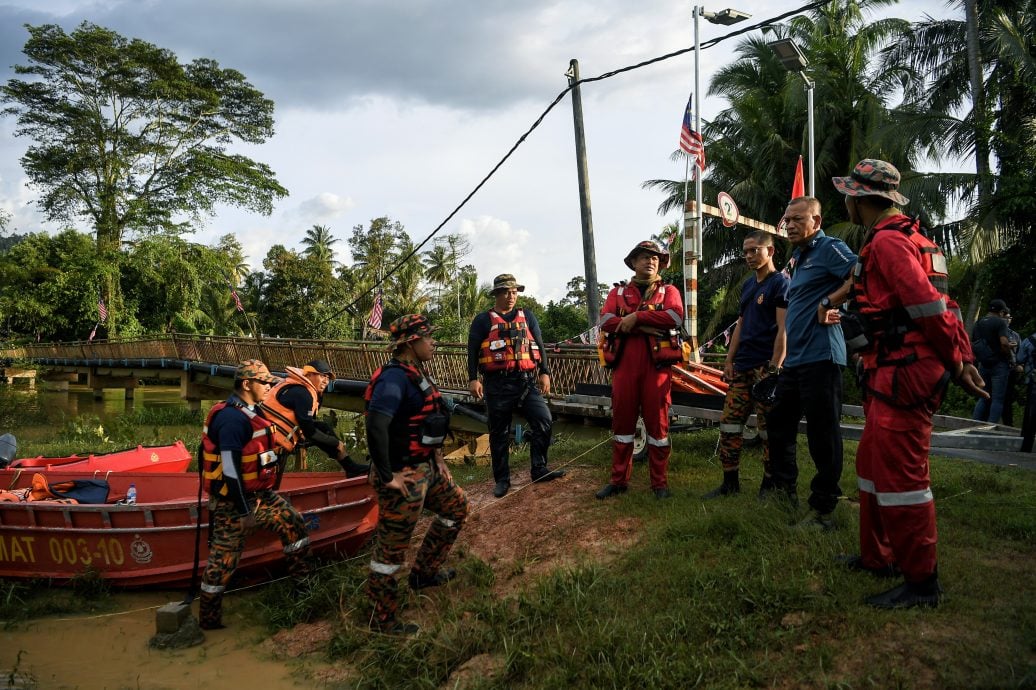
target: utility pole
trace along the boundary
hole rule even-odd
[[[578,61],[572,58],[569,70],[566,74],[571,90],[574,124],[582,234],[585,279],[588,317],[588,323],[591,328],[598,323],[600,316],[600,299],[596,268],[595,247],[593,234],[588,176],[579,75]]]

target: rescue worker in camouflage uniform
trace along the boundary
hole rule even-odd
[[[214,405],[207,418],[202,435],[202,457],[204,477],[209,496],[210,546],[209,558],[202,577],[199,618],[200,628],[209,630],[222,628],[222,599],[227,585],[236,569],[248,535],[258,528],[275,532],[280,538],[290,574],[296,578],[305,578],[311,570],[309,559],[309,539],[303,518],[286,500],[274,491],[278,477],[280,460],[275,450],[271,424],[257,413],[255,407],[278,380],[260,360],[243,361],[236,370],[233,393],[227,401]]]
[[[739,462],[743,440],[742,433],[749,416],[757,406],[757,426],[759,437],[763,442],[763,477],[759,495],[763,496],[772,488],[773,480],[770,468],[765,415],[770,407],[752,402],[751,391],[753,385],[767,376],[778,372],[784,360],[786,344],[785,317],[787,310],[788,277],[775,269],[773,236],[763,231],[753,231],[747,235],[743,243],[743,255],[748,265],[754,272],[742,285],[739,316],[730,343],[724,366],[724,378],[729,384],[720,421],[720,456],[723,472],[723,482],[719,487],[705,494],[704,499],[740,493]]]
[[[373,630],[394,634],[412,634],[420,630],[416,624],[400,622],[397,616],[397,574],[404,563],[412,535],[423,508],[436,514],[420,546],[409,575],[409,587],[414,590],[443,585],[457,575],[455,570],[442,567],[469,511],[467,495],[453,481],[441,450],[448,430],[449,416],[436,386],[422,366],[433,358],[435,351],[434,328],[423,314],[411,314],[392,321],[389,329],[393,342],[391,360],[375,372],[366,391],[366,430],[373,471],[372,480],[378,495],[379,519],[371,557],[368,594],[374,606],[370,626]]]

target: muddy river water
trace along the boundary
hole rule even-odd
[[[313,686],[295,678],[293,667],[274,661],[257,646],[265,638],[262,631],[236,623],[223,630],[206,632],[204,644],[180,650],[151,650],[147,642],[155,633],[155,608],[181,598],[183,594],[151,592],[114,595],[118,612],[97,616],[55,617],[16,625],[0,633],[0,688],[38,688],[42,690],[120,690],[127,688],[146,690],[175,690],[232,687],[278,690]],[[16,683],[7,685],[13,677]]]

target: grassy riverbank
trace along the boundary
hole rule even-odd
[[[835,513],[839,529],[829,534],[800,533],[789,526],[798,516],[754,498],[759,476],[759,448],[746,450],[743,495],[704,503],[698,497],[720,481],[715,430],[674,435],[673,499],[657,502],[647,490],[646,467],[637,465],[629,495],[598,502],[592,492],[606,481],[610,452],[603,429],[598,441],[563,439],[552,450],[552,465],[573,461],[564,480],[514,491],[498,503],[489,496],[486,467],[458,467],[453,474],[468,487],[475,509],[451,561],[461,575],[446,587],[412,596],[404,585],[403,618],[421,623],[423,631],[412,639],[373,635],[364,626],[366,556],[322,568],[314,591],[300,599],[285,581],[227,598],[228,622],[260,622],[272,632],[303,622],[322,621],[329,632],[312,659],[330,663],[338,673],[310,683],[325,687],[607,687],[864,687],[951,688],[1036,686],[1036,589],[1031,585],[1036,557],[1036,472],[933,457],[933,483],[939,519],[940,574],[948,597],[937,611],[879,612],[863,605],[862,598],[896,584],[843,570],[832,557],[857,551],[858,513],[852,501],[844,501]],[[4,621],[27,608],[41,615],[75,606],[73,597],[7,583],[0,613]],[[197,426],[140,424],[151,442],[197,439]],[[847,443],[842,488],[854,498],[854,443]],[[803,438],[800,495],[806,496],[812,470]],[[515,475],[527,473],[527,454],[514,458]],[[99,611],[106,606],[103,592],[88,607]]]
[[[512,580],[521,563],[497,567],[489,556],[459,547],[459,579],[442,590],[410,599],[404,605],[404,617],[422,623],[423,633],[409,640],[369,634],[363,626],[363,561],[337,569],[307,603],[286,597],[267,609],[267,621],[279,626],[332,613],[336,632],[326,648],[326,656],[349,669],[349,687],[436,687],[465,677],[488,687],[1031,687],[1036,685],[1036,590],[1031,584],[1036,552],[1036,473],[943,458],[933,458],[933,484],[939,514],[940,572],[948,596],[940,609],[882,612],[863,605],[862,598],[896,584],[847,571],[832,561],[835,555],[857,551],[858,512],[848,500],[836,512],[839,529],[829,534],[800,533],[788,526],[797,517],[772,504],[759,504],[752,491],[733,498],[703,503],[697,497],[719,480],[719,469],[705,460],[712,455],[717,435],[715,431],[676,435],[672,480],[675,498],[660,502],[648,495],[644,467],[635,472],[634,491],[618,500],[596,501],[590,490],[575,498],[577,523],[640,525],[630,547],[585,553],[501,593],[500,580]],[[608,451],[606,445],[581,458],[572,479],[584,476],[586,486],[604,483]],[[758,450],[751,450],[747,460],[750,490],[758,478]],[[561,463],[590,445],[573,443],[553,454]],[[852,497],[853,464],[849,460],[842,483]],[[536,522],[543,509],[529,504],[523,520]],[[578,533],[559,528],[556,536],[579,545]],[[528,525],[512,524],[514,540],[522,540]],[[805,495],[811,473],[807,458],[800,491]],[[537,489],[514,500],[534,501]],[[481,526],[493,517],[489,503]],[[847,443],[847,459],[855,453],[855,444]]]

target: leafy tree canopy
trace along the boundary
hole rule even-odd
[[[34,140],[21,162],[32,184],[41,190],[40,207],[53,220],[89,219],[95,229],[98,248],[104,253],[116,254],[126,231],[183,230],[175,221],[176,215],[209,213],[218,202],[270,213],[273,199],[287,195],[269,167],[241,155],[226,153],[229,145],[239,142],[260,144],[273,135],[273,103],[233,69],[222,69],[215,60],[200,58],[182,65],[172,52],[137,39],[128,39],[108,29],[84,22],[69,35],[59,25],[26,26],[31,36],[23,48],[29,64],[15,66],[15,73],[29,79],[12,79],[0,88],[5,114],[18,118],[15,134]]]

